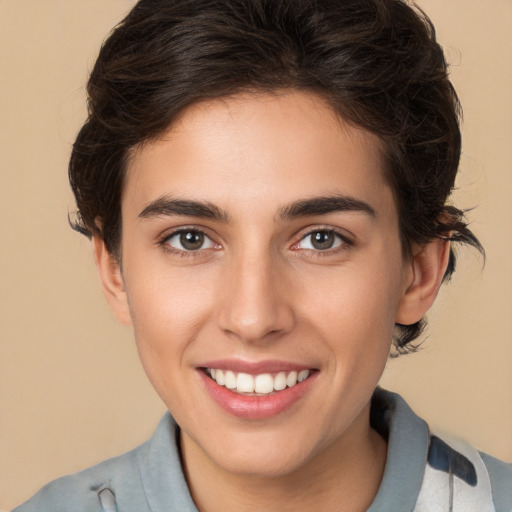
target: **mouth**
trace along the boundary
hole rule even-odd
[[[308,379],[314,370],[308,369],[275,372],[271,373],[262,373],[255,375],[243,372],[238,372],[216,368],[203,368],[202,371],[211,379],[221,386],[237,394],[248,396],[270,396],[288,388],[292,388]]]
[[[263,420],[278,416],[288,410],[294,410],[314,388],[320,372],[315,368],[307,368],[294,364],[276,361],[268,361],[254,364],[233,360],[220,361],[197,367],[198,373],[206,391],[213,401],[225,411],[236,417],[246,420]]]

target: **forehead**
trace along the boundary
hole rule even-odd
[[[287,203],[298,196],[342,194],[360,196],[358,199],[378,201],[383,188],[388,188],[384,175],[384,154],[382,141],[372,133],[348,124],[321,98],[315,95],[301,92],[288,92],[279,94],[246,94],[201,102],[187,108],[159,140],[143,144],[132,152],[127,171],[122,205],[137,203],[141,205],[165,194],[177,195],[214,202],[239,201]]]

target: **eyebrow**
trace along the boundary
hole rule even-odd
[[[376,219],[377,214],[374,208],[364,201],[346,195],[337,195],[333,196],[325,196],[302,199],[285,206],[279,210],[278,217],[284,220],[311,216],[324,215],[335,212],[362,212]],[[179,215],[210,219],[225,223],[231,221],[228,213],[212,203],[192,200],[175,199],[167,196],[162,196],[151,202],[139,213],[138,217],[144,219],[162,216],[172,216]]]
[[[336,195],[332,196],[314,197],[313,198],[296,201],[282,208],[279,213],[279,217],[283,219],[291,219],[300,217],[322,215],[337,212],[361,212],[366,214],[373,218],[377,217],[376,210],[369,204],[353,197],[342,195]]]
[[[225,223],[229,222],[229,214],[212,203],[189,200],[174,199],[166,196],[162,196],[151,202],[139,213],[138,217],[143,219],[161,216],[170,216],[179,215],[210,219],[216,220]]]

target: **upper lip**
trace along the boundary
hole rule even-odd
[[[230,370],[237,373],[245,373],[255,375],[266,373],[274,373],[282,371],[288,372],[291,371],[300,371],[306,369],[315,369],[310,366],[311,365],[292,362],[288,361],[276,360],[248,361],[240,359],[220,359],[218,360],[208,361],[198,365],[198,368],[206,368],[226,370]]]

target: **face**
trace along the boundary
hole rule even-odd
[[[278,95],[244,95],[201,103],[189,108],[160,140],[144,145],[132,154],[122,199],[122,271],[123,289],[141,360],[152,383],[182,429],[182,441],[224,470],[270,476],[291,472],[368,427],[368,402],[387,361],[393,330],[411,280],[410,266],[402,258],[395,201],[383,173],[380,141],[372,134],[345,124],[316,96],[295,92]]]

